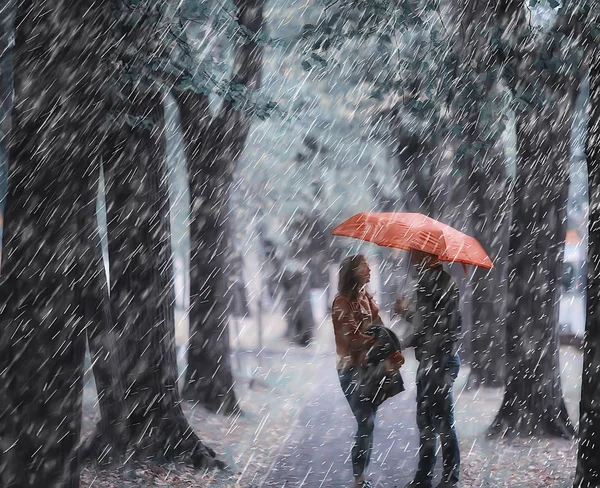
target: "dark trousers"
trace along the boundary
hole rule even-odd
[[[342,370],[338,370],[340,384],[354,416],[355,416],[358,426],[355,436],[351,454],[352,459],[353,473],[355,477],[362,476],[368,468],[373,444],[373,435],[375,420],[377,409],[370,400],[361,395],[361,386],[360,381],[363,376],[360,367],[350,367]]]
[[[436,459],[437,441],[437,435],[439,435],[442,443],[443,467],[443,477],[445,481],[455,482],[459,481],[460,457],[458,440],[455,427],[454,412],[454,401],[452,388],[460,367],[460,362],[458,356],[453,356],[441,371],[428,371],[420,364],[417,376],[417,422],[420,438],[419,463],[415,480],[421,482],[427,486],[431,484]]]

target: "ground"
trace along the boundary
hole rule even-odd
[[[90,465],[84,467],[81,487],[212,487],[216,488],[278,486],[316,487],[339,486],[340,480],[350,480],[350,465],[347,460],[354,424],[334,382],[335,357],[330,323],[327,317],[321,317],[315,343],[306,350],[283,341],[285,322],[276,312],[263,317],[263,332],[260,341],[252,318],[245,319],[232,328],[234,355],[232,359],[236,381],[236,392],[242,404],[243,414],[231,418],[213,414],[198,406],[184,404],[185,414],[204,443],[213,448],[230,467],[229,471],[197,472],[183,465],[154,466],[149,464],[113,468],[102,470]],[[457,428],[459,433],[462,459],[461,486],[495,488],[542,488],[571,486],[576,462],[576,446],[575,441],[527,439],[508,441],[487,440],[483,434],[500,405],[502,389],[464,390],[468,369],[464,365],[455,386]],[[398,398],[381,407],[375,434],[374,469],[377,486],[396,486],[414,471],[416,464],[413,383],[416,362],[410,352],[403,373],[409,388]],[[572,420],[577,420],[582,353],[573,347],[562,347],[561,352],[561,370],[566,402]],[[84,432],[89,433],[97,416],[93,381],[87,380],[84,402]],[[286,472],[290,458],[296,459],[295,473]],[[340,459],[330,448],[335,445],[343,455]],[[322,413],[329,408],[335,412],[330,418]]]

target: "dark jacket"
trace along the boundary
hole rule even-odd
[[[413,333],[400,342],[403,347],[415,347],[415,355],[421,366],[432,366],[436,369],[445,367],[449,360],[456,355],[458,348],[458,341],[461,333],[462,319],[459,307],[459,289],[447,272],[443,270],[442,266],[435,266],[422,271],[418,278],[416,310],[408,312],[405,317],[414,327]]]
[[[364,376],[362,380],[362,394],[371,401],[374,405],[378,406],[386,400],[405,390],[403,379],[399,371],[391,373],[386,371],[384,361],[391,355],[396,352],[401,352],[399,340],[394,332],[388,328],[382,325],[373,325],[367,330],[367,334],[375,336],[375,342],[368,351],[366,356],[368,365],[363,372]]]
[[[400,341],[394,332],[381,324],[371,325],[367,331],[367,334],[375,336],[375,343],[370,348],[367,353],[367,362],[370,364],[376,364],[383,361],[395,352],[401,352],[401,346]]]

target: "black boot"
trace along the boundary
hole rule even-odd
[[[413,480],[407,484],[406,484],[404,488],[432,488],[432,486],[431,482],[429,482]]]
[[[442,480],[436,487],[437,488],[456,488],[458,485],[456,481],[446,481]]]

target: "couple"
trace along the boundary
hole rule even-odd
[[[410,259],[418,275],[417,306],[412,311],[405,298],[396,301],[394,312],[413,324],[414,332],[399,343],[401,347],[414,347],[419,366],[416,377],[417,391],[417,422],[420,438],[419,461],[415,478],[404,488],[431,488],[436,455],[436,434],[441,436],[443,460],[443,478],[436,488],[456,487],[458,482],[460,459],[458,441],[454,424],[454,411],[452,385],[457,376],[460,364],[457,352],[461,323],[458,288],[435,255],[413,250]],[[364,255],[355,255],[344,259],[340,266],[338,292],[333,302],[332,315],[337,352],[339,359],[337,367],[340,383],[358,425],[352,450],[352,460],[355,488],[368,488],[372,486],[365,477],[373,444],[373,433],[377,406],[361,393],[369,387],[364,382],[368,353],[376,340],[367,332],[372,323],[381,323],[378,307],[365,288],[370,279],[370,270]],[[395,353],[382,364],[391,373],[398,370],[404,361],[400,353]]]

